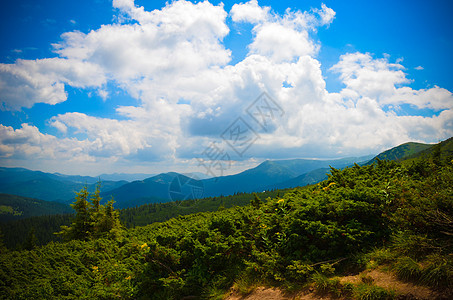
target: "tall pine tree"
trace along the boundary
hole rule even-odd
[[[61,231],[56,234],[63,236],[62,237],[66,240],[71,240],[75,239],[86,240],[92,238],[106,237],[111,238],[118,238],[121,231],[121,224],[119,220],[119,213],[113,209],[113,198],[104,205],[100,204],[101,200],[100,193],[101,184],[99,182],[94,193],[90,196],[86,186],[81,191],[76,193],[76,201],[70,206],[77,212],[74,219],[70,226],[61,226]]]

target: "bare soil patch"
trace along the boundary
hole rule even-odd
[[[340,282],[343,283],[349,282],[355,285],[362,283],[364,277],[373,284],[388,290],[394,290],[397,296],[397,299],[418,300],[447,299],[435,291],[427,287],[401,281],[394,275],[381,269],[376,269],[372,270],[366,270],[359,274],[351,276],[345,276],[340,278]],[[226,300],[288,300],[292,299],[297,300],[327,300],[342,299],[327,295],[321,295],[317,293],[312,289],[295,293],[286,293],[278,288],[262,287],[258,287],[254,291],[247,295],[241,295],[233,290]]]

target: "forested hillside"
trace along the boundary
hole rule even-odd
[[[125,209],[119,209],[120,219],[123,225],[127,228],[151,224],[155,222],[162,222],[178,216],[201,212],[215,211],[236,206],[243,206],[249,204],[254,195],[250,193],[240,193],[235,195],[214,197],[162,203],[152,203]],[[28,241],[31,234],[35,236],[35,241],[36,245],[44,245],[52,241],[60,241],[61,239],[53,233],[59,230],[61,225],[69,225],[74,212],[71,208],[71,214],[66,214],[48,215],[17,220],[6,222],[0,222],[0,229],[3,233],[5,246],[10,249],[20,249]],[[258,197],[265,199],[269,197],[274,198],[285,193],[285,190],[277,190],[273,191],[266,191],[261,193],[257,193]]]
[[[399,295],[375,286],[369,280],[356,284],[343,284],[334,277],[383,265],[402,279],[421,284],[436,290],[445,298],[453,296],[451,286],[453,279],[453,227],[453,160],[434,151],[431,157],[420,158],[407,162],[381,161],[365,166],[357,165],[340,170],[332,168],[328,179],[318,184],[295,189],[265,201],[255,196],[250,205],[177,217],[164,222],[123,230],[112,236],[98,238],[90,235],[63,243],[53,243],[27,251],[9,251],[3,248],[0,260],[0,295],[4,298],[57,298],[62,299],[85,298],[110,299],[114,298],[141,299],[222,298],[233,285],[240,290],[259,284],[281,287],[287,289],[298,289],[311,282],[320,290],[349,298],[366,299],[392,299]],[[98,228],[94,218],[90,226]],[[381,298],[365,297],[380,294]]]
[[[385,160],[403,160],[409,157],[417,154],[420,152],[430,148],[434,145],[430,144],[427,144],[411,142],[408,142],[383,152],[376,156],[372,161],[375,161],[376,159]]]
[[[5,194],[0,193],[0,222],[21,219],[35,216],[48,215],[63,214],[72,213],[72,210],[69,205],[61,203],[45,201],[37,199],[30,198],[13,195]]]

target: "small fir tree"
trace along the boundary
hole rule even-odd
[[[119,213],[113,209],[113,205],[114,201],[113,198],[104,205],[101,205],[100,189],[101,185],[99,182],[94,193],[90,196],[86,186],[79,192],[77,192],[76,201],[71,206],[76,212],[75,218],[70,226],[61,226],[61,231],[55,234],[61,235],[66,240],[71,240],[75,239],[86,240],[92,238],[106,237],[111,238],[117,238],[120,236],[121,228],[121,224],[119,220]]]

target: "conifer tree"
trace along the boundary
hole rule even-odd
[[[0,229],[0,254],[5,253],[7,249],[4,243],[4,236],[1,230],[1,227]]]
[[[96,186],[95,192],[91,195],[90,200],[90,205],[89,209],[90,213],[90,220],[92,229],[95,234],[99,231],[98,229],[101,218],[102,220],[103,214],[103,210],[102,212],[103,207],[100,203],[102,199],[100,195],[101,182],[99,181]]]
[[[90,206],[88,201],[89,193],[86,186],[81,189],[81,191],[76,193],[76,201],[72,204],[70,204],[72,208],[76,211],[76,215],[74,220],[70,227],[66,226],[62,227],[63,234],[68,240],[75,239],[80,239],[84,240],[88,239],[91,229],[90,211],[89,210]]]
[[[114,210],[113,205],[115,201],[112,196],[112,199],[108,201],[105,205],[101,206],[102,210],[99,218],[96,224],[95,230],[95,234],[97,237],[104,236],[111,238],[118,238],[120,234],[121,230],[121,224],[119,218],[119,212]]]
[[[251,205],[256,208],[259,208],[260,207],[262,202],[261,201],[261,200],[257,194],[258,193],[253,193],[254,198],[251,202]]]
[[[104,205],[101,205],[100,189],[101,185],[99,181],[91,198],[86,186],[79,192],[77,192],[76,201],[71,206],[76,212],[75,218],[70,226],[61,226],[61,231],[55,234],[61,235],[66,240],[78,239],[85,240],[92,238],[106,237],[113,238],[119,237],[121,230],[121,224],[119,220],[119,213],[113,209],[113,198]]]
[[[439,143],[433,146],[432,159],[433,162],[436,167],[439,167],[441,164],[441,144],[439,141]]]
[[[36,228],[32,227],[25,242],[24,241],[23,248],[26,250],[32,250],[35,248],[36,248],[38,240],[37,239],[35,233],[35,229]]]
[[[99,181],[96,186],[95,192],[94,193],[91,197],[90,199],[91,201],[91,208],[92,212],[96,213],[99,212],[100,207],[100,203],[102,199],[100,196],[101,182]]]

